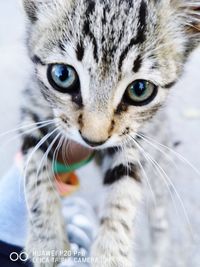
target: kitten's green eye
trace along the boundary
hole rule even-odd
[[[51,84],[53,88],[63,93],[72,93],[75,91],[79,90],[80,84],[78,75],[74,68],[68,65],[60,64],[52,64],[54,65],[50,65],[47,72],[47,76],[50,84]]]
[[[157,86],[150,82],[145,80],[136,80],[128,86],[128,87],[125,94],[126,99],[130,104],[138,106],[146,105],[147,104],[153,100],[157,93]]]

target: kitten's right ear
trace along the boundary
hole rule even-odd
[[[39,4],[37,0],[23,0],[23,5],[26,13],[31,22],[34,23],[36,20],[37,22],[37,14],[38,4]]]

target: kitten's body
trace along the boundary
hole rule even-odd
[[[126,267],[133,266],[132,250],[132,240],[135,230],[133,224],[138,204],[142,201],[142,180],[148,182],[145,173],[148,169],[146,162],[153,158],[153,148],[142,138],[137,136],[137,132],[152,137],[164,144],[168,143],[164,112],[160,111],[154,118],[155,113],[159,110],[168,94],[169,89],[178,79],[182,73],[184,64],[190,51],[197,45],[199,37],[197,20],[199,1],[193,1],[188,10],[186,2],[180,0],[172,1],[124,1],[77,1],[36,1],[24,0],[26,10],[31,22],[29,26],[28,43],[30,56],[34,63],[36,71],[29,88],[25,93],[26,100],[22,110],[24,124],[38,123],[38,130],[31,135],[25,134],[22,148],[26,169],[26,185],[27,199],[30,210],[30,217],[29,234],[26,248],[31,257],[33,250],[62,250],[69,246],[64,233],[59,200],[52,185],[54,178],[51,168],[55,147],[64,136],[86,145],[86,140],[93,144],[101,144],[97,147],[102,159],[100,166],[102,170],[102,180],[107,189],[107,194],[103,211],[99,233],[95,242],[92,256],[99,259],[92,265],[104,267]],[[162,189],[164,184],[168,182],[163,171],[153,161],[154,169],[157,169],[157,178],[151,165],[150,174],[157,201],[157,208],[151,210],[152,227],[156,228],[154,245],[160,249],[155,258],[155,266],[162,266],[163,253],[162,249],[166,243],[167,222],[165,213],[166,197]],[[79,76],[81,90],[66,94],[58,92],[52,88],[46,76],[46,65],[57,63],[70,65],[75,68]],[[133,81],[140,79],[149,80],[157,85],[157,94],[153,100],[145,105],[129,105],[125,100],[123,95],[128,85]],[[53,119],[53,123],[41,128],[39,122]],[[46,167],[41,167],[40,163],[49,153]],[[35,266],[56,266],[56,264],[46,264],[36,263]],[[116,150],[116,146],[123,146],[123,149]],[[144,155],[143,148],[149,153]],[[47,134],[48,139],[41,139]],[[59,129],[55,130],[58,125]]]

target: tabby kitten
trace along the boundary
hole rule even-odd
[[[135,230],[133,224],[138,206],[142,199],[145,166],[142,145],[145,134],[161,135],[161,131],[166,132],[164,112],[158,112],[166,99],[169,91],[182,75],[184,66],[190,53],[198,44],[200,40],[199,23],[200,1],[196,0],[82,0],[23,0],[28,19],[27,32],[27,43],[29,54],[34,66],[34,71],[27,89],[24,94],[25,99],[22,111],[22,124],[35,123],[39,129],[31,134],[24,132],[22,149],[26,179],[25,187],[28,206],[30,210],[28,235],[26,250],[31,258],[35,260],[33,251],[57,251],[69,248],[64,229],[59,200],[52,185],[54,181],[52,170],[52,161],[58,145],[63,146],[63,139],[71,139],[83,145],[94,149],[101,158],[100,168],[104,174],[103,181],[107,194],[101,219],[99,231],[92,250],[92,257],[97,258],[92,265],[96,267],[125,267],[134,266],[134,260],[132,256],[132,240]],[[34,262],[35,266],[57,266],[58,256],[48,256],[46,263]],[[48,166],[38,168],[43,159],[48,154]],[[164,210],[160,209],[156,216],[158,224],[162,218],[160,211],[164,214]],[[156,183],[157,176],[153,181]]]

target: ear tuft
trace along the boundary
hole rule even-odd
[[[36,0],[23,0],[24,10],[25,8],[26,13],[33,24],[36,20],[37,22],[37,5]]]
[[[190,1],[186,0],[184,6],[183,5],[186,21],[186,27],[189,31],[190,32],[194,34],[200,34],[200,1],[195,1],[197,0]]]
[[[195,48],[200,44],[200,0],[170,0],[172,5],[176,6],[177,11],[178,9],[179,17],[182,18],[182,19],[185,32],[188,38],[188,52],[192,51]]]

